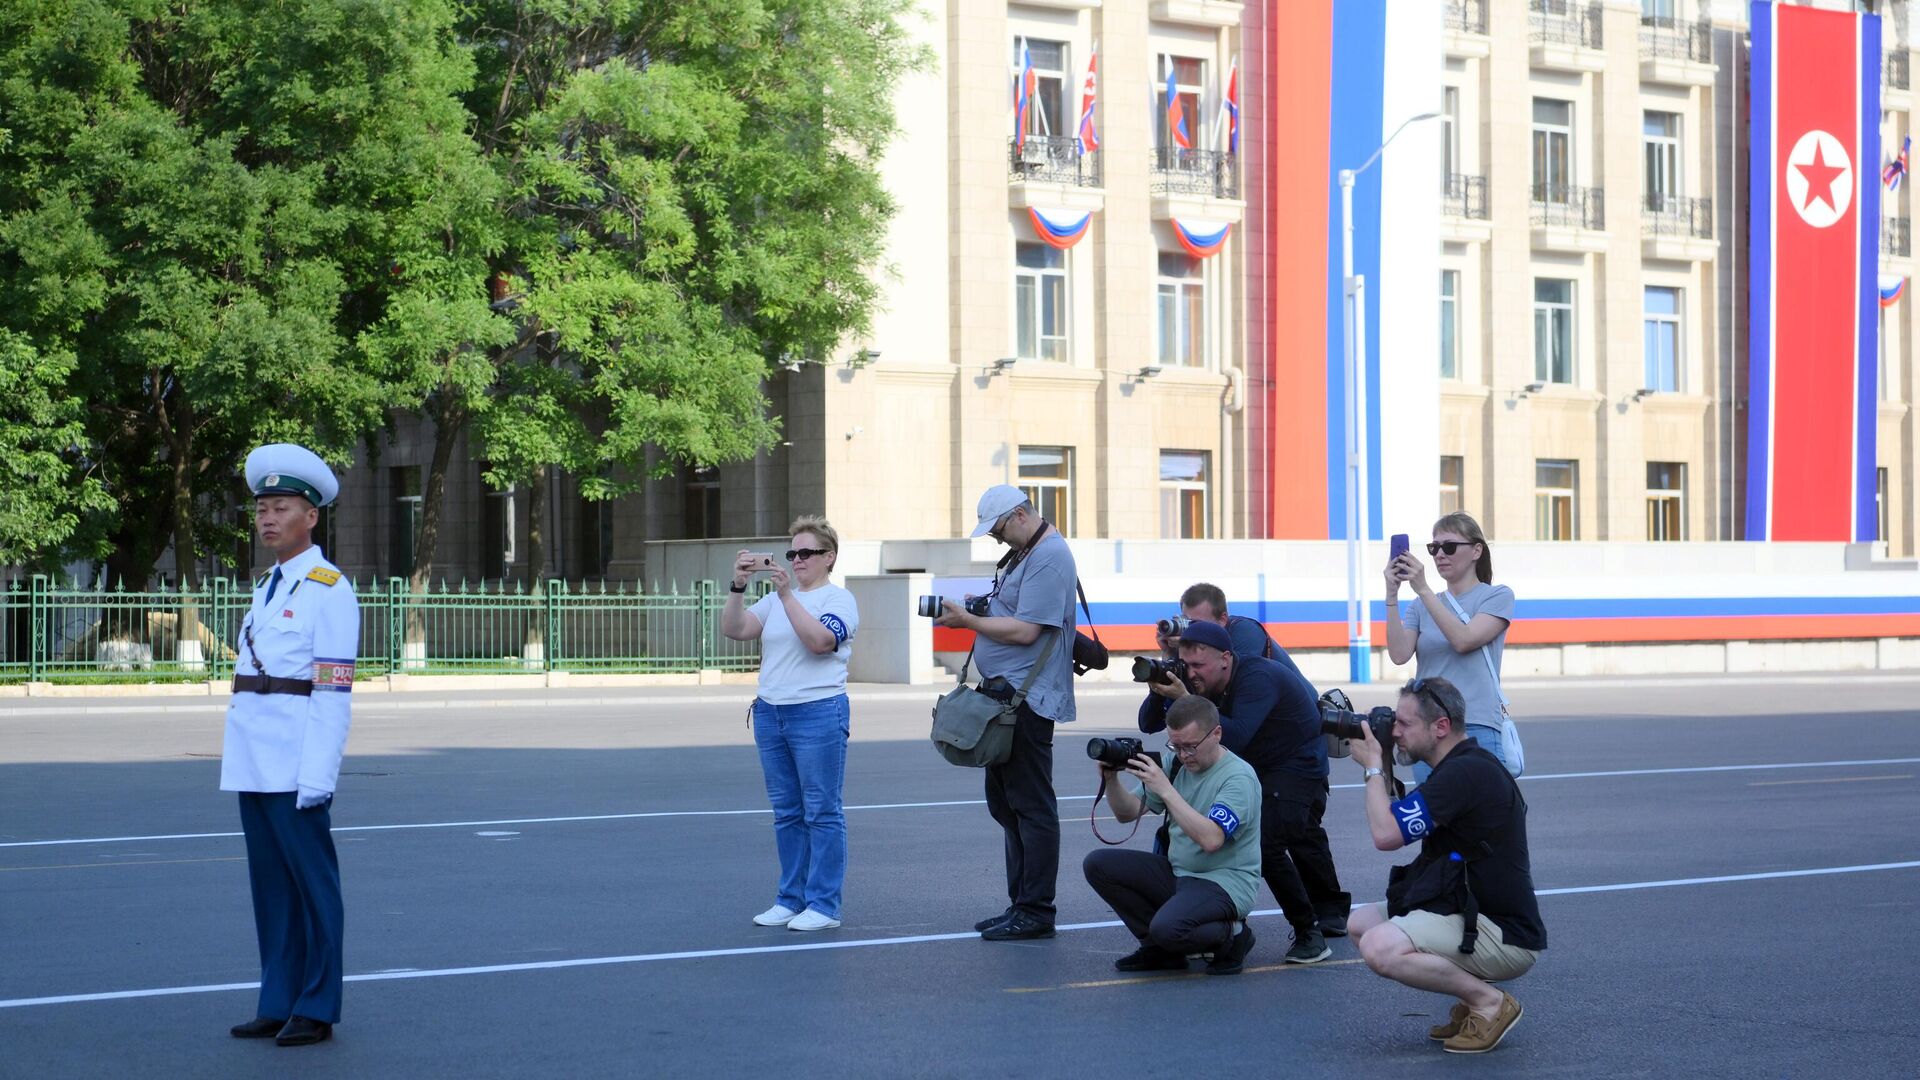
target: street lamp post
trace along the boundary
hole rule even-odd
[[[1348,579],[1348,633],[1351,682],[1371,682],[1371,623],[1362,587],[1364,547],[1370,526],[1369,495],[1369,444],[1367,434],[1367,385],[1365,377],[1365,279],[1352,270],[1352,195],[1356,178],[1374,165],[1393,141],[1410,124],[1439,117],[1438,112],[1426,112],[1404,120],[1358,169],[1344,169],[1337,175],[1341,191],[1344,373],[1348,412],[1346,454],[1346,548]]]

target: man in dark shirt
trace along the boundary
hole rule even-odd
[[[1457,688],[1442,678],[1413,680],[1402,689],[1393,726],[1395,743],[1434,770],[1428,780],[1407,797],[1393,801],[1380,769],[1383,750],[1370,731],[1352,743],[1353,760],[1362,766],[1367,818],[1376,848],[1387,852],[1421,840],[1421,855],[1390,878],[1387,904],[1368,905],[1353,913],[1352,930],[1372,971],[1404,984],[1458,998],[1448,1022],[1429,1031],[1451,1053],[1483,1053],[1496,1047],[1523,1014],[1518,1001],[1489,983],[1514,978],[1528,971],[1547,944],[1531,877],[1526,831],[1526,803],[1501,762],[1464,733],[1465,704]]]
[[[1180,597],[1181,616],[1190,622],[1204,621],[1217,623],[1227,629],[1231,642],[1231,651],[1238,657],[1259,657],[1278,661],[1298,673],[1297,666],[1285,649],[1275,642],[1258,619],[1229,613],[1224,590],[1210,583],[1202,582],[1188,587]],[[1163,634],[1157,630],[1156,635],[1164,654],[1170,658],[1176,655],[1180,636]]]
[[[1330,956],[1307,882],[1314,881],[1313,889],[1334,895],[1343,915],[1350,900],[1341,890],[1321,820],[1326,807],[1328,766],[1315,691],[1299,673],[1271,659],[1236,657],[1226,628],[1214,622],[1193,622],[1185,630],[1178,650],[1187,667],[1187,683],[1177,679],[1152,683],[1138,715],[1139,728],[1148,734],[1164,729],[1168,705],[1192,692],[1211,699],[1219,709],[1223,744],[1255,768],[1262,784],[1261,834],[1262,874],[1293,929],[1294,942],[1285,959],[1291,963],[1315,963]]]

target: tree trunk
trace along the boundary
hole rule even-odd
[[[415,597],[425,595],[436,555],[438,531],[443,510],[447,473],[455,444],[463,430],[469,414],[463,402],[451,401],[429,412],[436,427],[433,456],[423,488],[420,529],[416,537],[409,591]],[[426,633],[422,605],[416,603],[408,605],[404,639],[409,659],[424,660]]]
[[[175,403],[174,416],[166,428],[169,453],[169,478],[172,544],[178,580],[179,603],[173,626],[173,658],[186,670],[200,670],[205,666],[200,614],[194,594],[199,585],[193,510],[193,490],[194,472],[192,465],[193,412],[189,403],[183,400]],[[142,612],[139,629],[154,651],[155,659],[160,659],[154,613]]]
[[[548,470],[543,467],[534,469],[529,482],[528,545],[527,580],[532,593],[537,599],[534,617],[528,620],[523,648],[523,661],[546,661],[546,606],[544,578],[547,564],[545,524],[550,490]]]

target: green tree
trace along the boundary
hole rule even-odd
[[[84,437],[81,402],[65,388],[75,363],[70,355],[42,356],[22,335],[0,329],[0,563],[47,567],[80,531],[82,516],[105,510],[111,505],[91,464],[80,455]]]

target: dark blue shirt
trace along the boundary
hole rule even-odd
[[[1316,691],[1297,669],[1275,660],[1235,655],[1232,674],[1224,693],[1213,699],[1219,711],[1223,745],[1249,763],[1262,775],[1277,771],[1321,779],[1328,775],[1328,764],[1320,724]],[[1168,699],[1149,692],[1139,711],[1138,726],[1143,733],[1155,733],[1165,729]]]
[[[1251,617],[1228,615],[1226,626],[1231,644],[1231,649],[1237,658],[1256,657],[1274,660],[1300,674],[1299,669],[1288,653],[1271,638],[1260,621]]]

